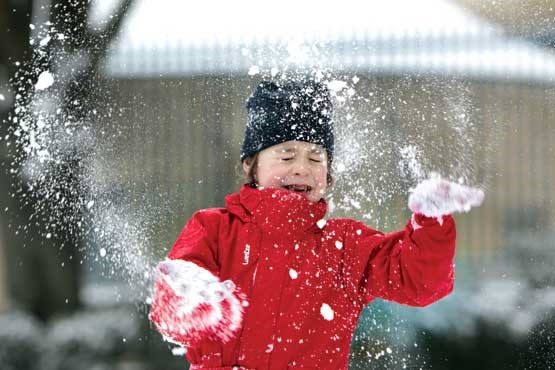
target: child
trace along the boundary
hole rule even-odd
[[[449,294],[453,288],[453,262],[455,246],[455,224],[449,213],[468,209],[481,203],[484,192],[439,179],[426,180],[415,188],[409,200],[409,208],[415,212],[404,230],[386,235],[351,219],[324,219],[326,212],[325,189],[331,183],[330,166],[334,151],[331,99],[325,85],[311,80],[282,83],[261,82],[247,102],[248,120],[240,157],[249,182],[237,192],[226,197],[226,207],[197,211],[180,234],[166,261],[160,262],[150,318],[167,340],[186,346],[191,369],[257,369],[347,369],[350,343],[359,315],[365,306],[378,297],[410,306],[426,306]]]

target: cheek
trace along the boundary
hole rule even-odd
[[[315,174],[315,178],[320,187],[325,187],[327,183],[327,169],[325,168],[321,168],[317,170]]]
[[[259,167],[258,169],[259,171],[258,178],[260,185],[265,186],[275,185],[279,185],[281,180],[286,176],[286,171],[278,166],[269,166],[267,167]]]

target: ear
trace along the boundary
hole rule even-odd
[[[247,159],[243,160],[242,165],[245,177],[249,175],[248,174],[250,169],[251,158],[245,158]]]

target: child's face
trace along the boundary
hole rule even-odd
[[[323,196],[326,189],[328,164],[326,151],[322,146],[315,144],[299,141],[288,141],[263,150],[258,153],[257,167],[255,170],[255,178],[259,187],[263,187],[280,188],[285,189],[303,194],[307,199],[313,202],[318,202]],[[248,173],[249,164],[244,161],[243,166],[244,170]]]

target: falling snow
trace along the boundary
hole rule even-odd
[[[320,312],[322,316],[323,316],[325,320],[330,321],[334,319],[334,312],[330,306],[328,304],[324,303],[323,303],[320,309]]]
[[[342,242],[338,240],[339,241],[335,241],[335,245],[338,250],[341,250],[343,248],[343,244]]]

